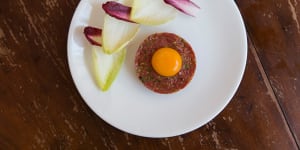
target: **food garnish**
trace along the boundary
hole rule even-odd
[[[164,2],[172,6],[178,10],[186,14],[191,16],[195,16],[198,11],[199,11],[200,7],[196,4],[189,0],[164,0]]]
[[[118,19],[123,20],[129,22],[137,23],[147,25],[158,25],[163,24],[175,18],[176,16],[176,9],[183,13],[184,13],[190,16],[195,16],[198,11],[200,8],[199,6],[190,0],[133,0],[132,5],[131,7],[115,1],[109,1],[103,4],[102,7],[107,14]]]
[[[169,5],[168,5],[162,0],[134,0],[132,4],[132,9],[130,15],[130,19],[135,22],[146,25],[158,25],[163,24],[175,18],[177,13],[175,9]]]
[[[139,24],[132,23],[120,20],[115,18],[108,15],[107,14],[104,18],[103,33],[103,39],[102,43],[104,52],[110,54],[117,52],[127,46],[127,45],[135,36],[138,33],[140,26]]]
[[[103,9],[106,13],[107,14],[118,19],[123,20],[128,22],[132,22],[134,21],[130,20],[131,7],[126,6],[120,3],[113,1],[109,1],[105,3],[102,6]]]
[[[102,46],[102,30],[98,28],[90,26],[88,26],[84,28],[84,34],[86,38],[90,43],[90,44],[98,46]]]
[[[102,42],[102,30],[98,28],[89,26],[88,26],[84,28],[84,34],[87,40],[91,43],[92,59],[92,73],[98,87],[103,91],[107,91],[110,87],[115,79],[124,61],[126,54],[126,49],[124,48],[118,52],[112,54],[108,54],[104,53],[101,42]]]
[[[94,78],[98,87],[103,91],[107,91],[110,87],[115,79],[116,79],[117,75],[120,70],[125,58],[126,54],[126,49],[123,49],[113,54],[108,54],[104,53],[101,47],[97,47],[93,46],[92,49],[92,65],[94,76]]]

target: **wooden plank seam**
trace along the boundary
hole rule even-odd
[[[250,35],[248,31],[247,30],[248,35],[248,39],[250,43],[253,43],[253,48],[249,48],[251,52],[254,57],[256,63],[261,75],[262,75],[263,81],[265,84],[267,88],[268,94],[269,94],[271,98],[274,102],[278,109],[280,109],[282,113],[280,113],[284,121],[285,119],[286,124],[285,125],[289,132],[290,136],[292,136],[299,150],[300,148],[300,146],[296,139],[296,136],[292,131],[290,124],[286,118],[287,115],[282,107],[282,106],[278,100],[278,99],[268,77],[266,71],[265,73],[264,68],[262,62],[261,62],[259,57],[257,53],[257,48],[254,43],[251,37],[251,33]]]

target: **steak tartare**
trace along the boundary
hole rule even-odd
[[[136,73],[140,81],[149,89],[153,91],[158,93],[165,94],[173,93],[182,89],[190,82],[193,77],[196,67],[196,60],[195,55],[192,48],[189,43],[182,38],[175,34],[171,33],[156,33],[147,37],[138,48],[135,58],[135,63]],[[162,48],[170,48],[176,50],[181,57],[181,67],[179,71],[175,75],[169,76],[165,76],[160,74],[153,68],[152,59],[153,56],[157,50]]]

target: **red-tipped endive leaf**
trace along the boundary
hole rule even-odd
[[[113,1],[109,1],[105,3],[102,6],[103,9],[106,13],[107,14],[118,19],[123,20],[128,22],[132,22],[134,21],[130,20],[131,7],[126,6],[120,3]]]
[[[200,7],[196,4],[189,0],[164,0],[164,2],[172,6],[178,10],[186,14],[191,16],[195,16],[197,12],[198,10],[199,12]]]
[[[131,20],[141,24],[150,25],[158,25],[163,24],[175,18],[177,13],[175,9],[171,6],[167,4],[162,0],[133,0],[131,13],[130,14],[130,18]]]
[[[89,42],[91,43],[92,59],[92,73],[96,82],[97,86],[103,91],[107,91],[110,87],[116,78],[121,67],[124,61],[126,53],[126,49],[124,48],[113,54],[105,54],[102,48],[102,30],[98,28],[89,26],[88,26],[84,28],[84,34]]]
[[[103,5],[103,9],[109,14],[104,17],[103,34],[103,44],[102,42],[104,52],[108,54],[111,54],[117,52],[126,47],[129,43],[135,36],[139,30],[140,25],[135,23],[132,23],[132,21],[128,20],[131,9],[131,8],[127,5],[132,3],[131,1],[127,0],[118,0],[120,1],[116,2],[111,1],[104,4]]]
[[[89,26],[88,26],[84,28],[84,34],[86,38],[90,43],[91,44],[97,46],[102,46],[102,30],[98,28]]]
[[[117,52],[126,47],[129,43],[135,36],[138,33],[140,26],[139,24],[132,23],[120,20],[115,18],[108,15],[107,14],[104,18],[103,33],[103,44],[102,42],[104,52],[108,54],[111,54]]]

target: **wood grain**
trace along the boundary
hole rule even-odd
[[[299,112],[297,108],[299,99],[299,26],[297,22],[299,11],[299,5],[297,0],[259,1],[248,1],[236,0],[245,20],[249,38],[249,46],[247,66],[243,80],[238,91],[230,103],[221,114],[204,126],[190,133],[170,138],[155,139],[139,137],[125,133],[107,124],[90,110],[77,91],[74,85],[68,69],[66,46],[68,29],[74,11],[79,0],[60,1],[56,0],[35,1],[23,0],[12,0],[8,1],[0,1],[0,135],[0,149],[112,149],[143,149],[147,150],[162,149],[180,149],[184,150],[197,149],[298,149],[297,144],[299,140]]]
[[[269,81],[292,131],[299,145],[300,139],[300,113],[299,109],[300,105],[300,34],[300,24],[299,26],[300,19],[299,15],[300,11],[300,7],[299,0],[279,0],[275,1],[238,1],[240,7],[245,19],[249,34],[255,46],[255,48],[262,63],[264,70],[268,76]],[[250,9],[254,9],[258,11],[250,11]]]

